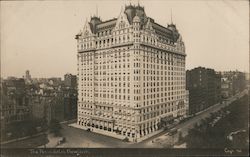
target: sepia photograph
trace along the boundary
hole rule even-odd
[[[46,0],[40,1],[36,0],[28,1],[23,1],[0,1],[0,40],[1,74],[0,91],[1,95],[0,108],[1,127],[0,140],[0,156],[7,157],[59,156],[76,157],[95,156],[122,157],[129,156],[133,157],[166,156],[249,156],[249,89],[250,85],[249,20],[249,0],[134,0],[78,0],[72,1],[60,0],[52,1]]]

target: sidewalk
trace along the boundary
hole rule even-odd
[[[93,128],[91,128],[91,132],[97,133],[100,134],[107,136],[109,136],[122,140],[126,137],[125,136],[116,134],[117,133],[111,132],[107,132],[99,129]],[[149,134],[138,139],[137,138],[137,143],[141,142],[150,138],[151,137],[152,137],[162,132],[163,131],[165,130],[161,129],[159,130],[158,130]],[[69,124],[68,126],[73,127],[80,129],[87,130],[88,128],[84,126],[77,125],[76,123],[71,123],[73,124]],[[136,143],[131,141],[128,143],[132,143],[130,144]]]
[[[158,130],[146,135],[147,136],[144,136],[137,140],[137,142],[141,142],[145,140],[147,140],[152,137],[155,136],[160,133],[164,131],[164,129],[159,129],[161,130]]]
[[[68,120],[60,122],[60,124],[65,124],[72,123],[77,121],[77,119],[70,119],[72,120]]]
[[[188,134],[188,130],[193,127],[195,123],[198,123],[203,119],[211,115],[209,114],[215,112],[216,112],[220,110],[224,107],[229,105],[234,102],[236,97],[245,95],[244,94],[244,92],[242,92],[232,97],[225,103],[220,104],[220,103],[215,104],[202,111],[199,112],[194,116],[190,119],[189,120],[179,124],[174,127],[180,131],[178,132],[182,132],[182,136],[184,137]],[[154,143],[150,142],[145,143],[150,147],[162,147],[167,141],[168,140],[165,133],[164,134],[154,138],[154,140],[157,140]],[[182,147],[184,147],[184,145],[179,146]]]
[[[123,140],[125,137],[121,135],[117,135],[116,133],[112,132],[107,132],[99,129],[93,128],[91,128],[91,132],[97,133],[100,134],[107,136],[110,136],[118,139]],[[84,126],[77,125],[76,123],[72,123],[72,124],[67,125],[73,127],[80,129],[87,130],[88,128]]]
[[[6,144],[19,141],[23,140],[34,137],[44,134],[43,131],[42,133],[34,134],[36,135],[28,136],[24,137],[11,140],[2,142],[0,144],[3,145],[1,144]]]

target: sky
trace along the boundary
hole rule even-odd
[[[1,1],[1,6],[0,11],[1,15],[0,19],[1,43],[1,77],[5,78],[9,76],[22,77],[28,69],[33,77],[62,77],[67,73],[77,74],[77,46],[74,37],[83,27],[86,20],[90,20],[90,16],[98,13],[103,21],[118,17],[122,8],[131,3],[136,5],[139,1],[125,0],[120,1],[114,0],[105,0],[99,1],[95,0],[89,1],[43,1]],[[158,0],[140,0],[139,2],[145,9],[146,15],[152,18],[158,23],[166,27],[171,21],[171,9],[172,11],[172,18],[185,43],[187,57],[186,58],[186,69],[190,69],[200,66],[216,69],[216,71],[237,70],[248,72],[249,68],[249,2],[242,0],[235,1],[225,0],[216,0],[211,1],[205,0],[180,0],[176,1]]]

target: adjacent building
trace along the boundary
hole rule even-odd
[[[26,83],[31,83],[32,81],[31,76],[29,70],[26,70],[24,78]]]
[[[206,68],[202,67],[198,67],[191,70],[187,70],[186,82],[187,84],[186,86],[189,91],[189,114],[194,114],[203,110],[221,101],[221,75],[216,73],[213,69]]]
[[[24,79],[14,78],[13,77],[6,80],[1,80],[1,100],[0,105],[1,125],[1,133],[7,132],[11,127],[20,122],[22,122],[26,121],[31,118],[30,117],[30,109],[28,105],[28,97],[26,96],[25,83]],[[1,138],[5,137],[4,133]]]
[[[62,89],[63,93],[63,98],[64,114],[64,120],[69,120],[76,119],[77,117],[77,92],[76,88],[71,88],[67,87]]]
[[[33,85],[29,89],[30,92],[29,97],[30,103],[29,103],[32,109],[32,117],[35,119],[46,119],[46,122],[49,124],[52,119],[55,119],[59,121],[64,121],[74,119],[76,119],[77,105],[77,93],[76,84],[72,83],[68,84],[66,82],[68,81],[61,81],[61,79],[55,78],[49,78],[48,77],[47,82],[40,82],[40,83],[36,89]],[[73,76],[75,76],[71,74],[67,75]],[[75,81],[76,83],[76,79],[75,77]]]
[[[146,15],[144,7],[129,5],[122,10],[118,18],[102,21],[100,17],[94,16],[91,20],[86,22],[80,33],[76,35],[77,44],[78,72],[78,113],[77,124],[84,127],[100,133],[106,133],[111,136],[119,135],[133,141],[137,141],[146,135],[156,131],[162,126],[161,123],[165,123],[169,120],[182,118],[186,116],[188,108],[188,92],[186,91],[185,62],[185,47],[181,36],[173,22],[167,26],[162,26]]]
[[[70,73],[64,75],[64,84],[66,87],[75,88],[76,90],[77,86],[77,76],[76,75],[68,74]]]
[[[230,98],[228,97],[232,96],[233,92],[233,87],[232,89],[233,85],[232,82],[229,78],[225,77],[221,78],[221,92],[222,98]]]
[[[223,98],[227,98],[231,96],[236,94],[237,93],[242,91],[247,88],[247,80],[246,73],[242,72],[235,70],[237,71],[226,71],[220,72],[221,76],[222,76],[221,85],[222,94]]]
[[[61,78],[52,78],[32,79],[28,71],[26,71],[26,76],[23,78],[8,77],[7,79],[1,79],[0,87],[1,99],[0,109],[1,121],[1,140],[7,140],[17,138],[28,135],[30,130],[34,127],[33,124],[40,127],[45,128],[50,124],[51,120],[55,119],[59,121],[64,121],[76,119],[77,115],[77,95],[76,76],[71,74],[66,74],[71,77],[66,78],[66,81],[62,81]],[[18,129],[22,130],[19,133]],[[67,84],[67,79],[71,80],[69,80]]]

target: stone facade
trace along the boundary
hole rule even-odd
[[[80,33],[76,35],[77,43],[78,73],[77,77],[78,81],[78,115],[77,124],[89,128],[94,128],[107,133],[120,135],[126,137],[130,140],[136,141],[141,138],[160,129],[162,119],[171,116],[177,118],[186,116],[188,108],[188,93],[185,88],[186,84],[185,71],[185,47],[182,38],[174,24],[171,24],[166,27],[159,25],[151,18],[147,17],[143,7],[130,5],[125,7],[118,17],[107,21],[103,21],[98,17],[92,17],[90,22],[86,22]]]

